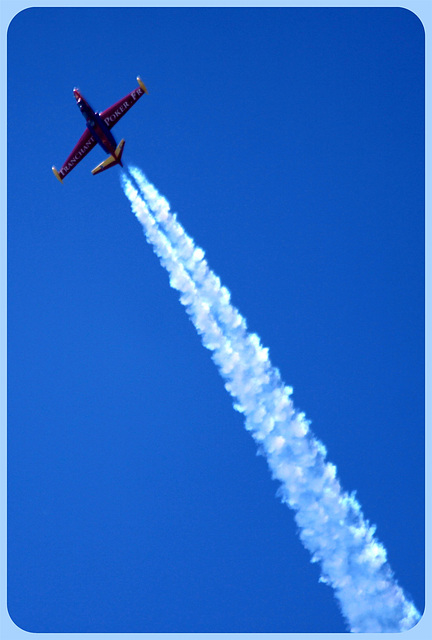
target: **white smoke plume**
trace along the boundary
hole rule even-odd
[[[374,536],[375,528],[366,521],[355,497],[343,491],[336,475],[336,467],[326,460],[326,449],[310,430],[305,414],[295,410],[291,399],[292,389],[284,384],[278,371],[270,362],[267,348],[261,347],[259,336],[247,332],[246,322],[237,309],[230,304],[230,293],[210,269],[201,248],[197,247],[171,212],[168,203],[146,179],[138,168],[129,169],[136,186],[128,176],[122,175],[123,188],[150,244],[169,273],[171,286],[180,292],[180,299],[202,339],[203,344],[211,351],[227,389],[234,399],[234,408],[245,415],[245,427],[252,435],[267,459],[273,478],[280,481],[279,496],[294,512],[301,540],[312,556],[312,562],[320,562],[321,580],[333,588],[351,632],[399,632],[412,628],[420,618],[420,614],[397,583],[386,557],[386,550]]]

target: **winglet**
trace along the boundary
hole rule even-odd
[[[53,167],[52,165],[52,170],[57,179],[62,183],[63,183],[63,181],[54,165]]]
[[[139,84],[139,85],[144,92],[148,94],[148,91],[145,85],[139,76],[137,76],[137,80]]]

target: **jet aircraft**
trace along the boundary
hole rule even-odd
[[[61,182],[70,172],[91,150],[98,143],[109,156],[92,170],[92,174],[96,174],[106,170],[117,164],[123,166],[121,161],[125,140],[123,139],[117,144],[110,130],[131,107],[148,91],[141,79],[137,77],[139,86],[119,101],[100,113],[94,111],[76,87],[72,90],[78,106],[86,121],[86,129],[59,171],[53,165],[52,170],[57,179]]]

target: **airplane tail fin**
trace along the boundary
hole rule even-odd
[[[109,156],[109,157],[98,165],[92,170],[92,174],[95,175],[108,169],[118,164],[123,167],[121,160],[125,143],[123,138],[118,145],[115,151],[114,155]]]
[[[117,161],[117,163],[123,166],[121,160],[125,143],[125,141],[123,138],[118,145],[116,149],[115,154]]]

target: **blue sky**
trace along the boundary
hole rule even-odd
[[[346,630],[331,590],[318,582],[319,572],[297,537],[293,514],[274,497],[277,488],[225,390],[223,383],[143,235],[122,192],[117,168],[95,177],[89,171],[105,157],[97,148],[59,185],[50,166],[60,167],[85,128],[71,91],[77,85],[95,109],[102,110],[133,89],[139,73],[150,91],[112,130],[117,139],[126,138],[124,161],[138,165],[169,201],[232,295],[233,302],[260,336],[286,383],[294,386],[294,403],[310,417],[315,434],[324,442],[345,489],[355,490],[367,518],[376,525],[398,579],[421,611],[424,597],[424,35],[420,22],[410,11],[393,9],[30,9],[15,16],[8,33],[8,609],[16,625],[33,632],[338,632]]]

